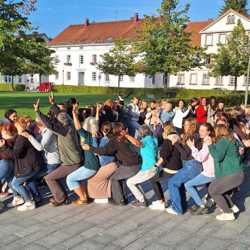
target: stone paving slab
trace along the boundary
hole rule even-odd
[[[215,216],[218,212],[216,210],[214,214],[203,216],[192,216],[188,213],[178,217],[169,215],[164,212],[152,211],[148,209],[134,208],[130,206],[123,207],[108,205],[92,204],[76,207],[72,205],[53,208],[48,205],[41,206],[35,210],[21,213],[14,209],[10,209],[0,213],[0,249],[3,250],[15,249],[20,250],[44,250],[48,249],[59,250],[83,250],[87,249],[116,250],[122,249],[131,250],[166,250],[170,249],[179,250],[199,249],[203,250],[210,249],[242,250],[250,249],[250,178],[248,177],[241,189],[241,193],[236,195],[236,204],[238,204],[242,211],[235,222],[220,222],[215,220]],[[149,191],[146,196],[151,196]]]

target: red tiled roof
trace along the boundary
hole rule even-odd
[[[58,45],[83,44],[102,43],[106,43],[114,41],[121,38],[126,39],[135,39],[138,35],[138,29],[141,27],[143,20],[137,20],[131,19],[133,20],[114,21],[110,22],[91,23],[88,25],[84,24],[78,25],[72,25],[67,28],[57,36],[49,42],[49,46]],[[192,33],[192,41],[194,46],[200,46],[200,36],[199,32],[207,26],[213,21],[211,20],[206,21],[190,22],[187,26],[186,31]]]

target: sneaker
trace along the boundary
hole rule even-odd
[[[26,202],[22,205],[18,207],[17,208],[18,211],[22,212],[35,209],[35,202],[33,201],[28,201]]]
[[[168,214],[177,215],[179,214],[171,207],[166,208],[165,210]]]
[[[94,199],[94,203],[99,204],[108,204],[109,203],[108,199]]]
[[[232,210],[234,214],[236,214],[240,212],[240,210],[236,205],[232,205],[234,206],[230,209]]]
[[[134,207],[144,208],[148,207],[147,202],[146,201],[142,202],[135,200],[137,201],[135,201],[130,204]]]
[[[216,216],[216,218],[217,220],[222,221],[231,221],[235,220],[235,218],[234,213],[222,213]]]
[[[18,206],[24,204],[24,202],[23,198],[22,198],[18,196],[14,196],[13,201],[12,202],[7,204],[7,207],[10,208]]]
[[[165,203],[162,201],[156,201],[152,202],[152,204],[148,207],[152,210],[157,210],[164,211],[165,209]]]

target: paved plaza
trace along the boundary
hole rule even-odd
[[[149,250],[186,249],[214,249],[212,250],[223,249],[237,250],[250,249],[250,179],[248,176],[245,183],[241,188],[241,193],[236,194],[236,202],[242,211],[238,219],[234,222],[220,222],[215,220],[215,216],[219,211],[216,210],[215,214],[194,217],[187,213],[187,214],[178,217],[166,214],[165,212],[151,211],[148,209],[132,208],[131,206],[120,207],[109,205],[100,205],[92,204],[76,207],[72,205],[53,208],[48,205],[42,206],[32,211],[21,213],[16,211],[16,209],[11,209],[0,214],[0,249],[6,250],[10,249],[31,250],[44,250],[48,249],[59,250],[73,249],[76,250],[93,249],[110,250],[123,249],[130,250],[145,249]],[[148,192],[147,195],[149,198],[152,192]]]

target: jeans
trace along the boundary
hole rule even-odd
[[[22,177],[14,177],[12,181],[11,182],[11,186],[14,192],[14,193],[18,193],[24,200],[26,202],[31,200],[32,198],[32,196],[27,187],[31,190],[33,194],[38,195],[38,193],[33,177],[38,173],[34,172],[30,174],[30,175]],[[25,188],[23,184],[24,184],[26,181],[27,185]]]
[[[9,183],[11,180],[13,176],[14,165],[12,161],[8,160],[0,160],[0,183],[3,183],[7,181]]]
[[[184,185],[183,184],[192,179],[201,173],[202,169],[202,164],[199,162],[195,160],[191,160],[187,161],[183,161],[183,168],[178,171],[174,176],[169,179],[168,186],[170,197],[172,208],[179,214],[183,214],[184,212],[183,206],[182,202],[184,202],[181,196],[180,188]]]
[[[184,184],[185,186],[186,191],[190,194],[195,203],[199,206],[205,205],[204,204],[204,203],[200,197],[196,188],[195,187],[204,185],[205,184],[211,183],[215,178],[216,177],[208,177],[202,174],[201,174],[197,176],[196,177],[189,181]]]
[[[144,202],[145,200],[144,196],[137,186],[137,185],[147,181],[149,180],[156,175],[156,170],[157,169],[153,168],[146,171],[139,171],[136,175],[132,177],[127,180],[127,185],[130,190],[137,200],[141,202]]]
[[[68,187],[70,191],[71,191],[79,187],[80,185],[79,181],[83,181],[95,175],[96,171],[96,170],[89,169],[83,166],[73,172],[67,176],[66,181]]]

